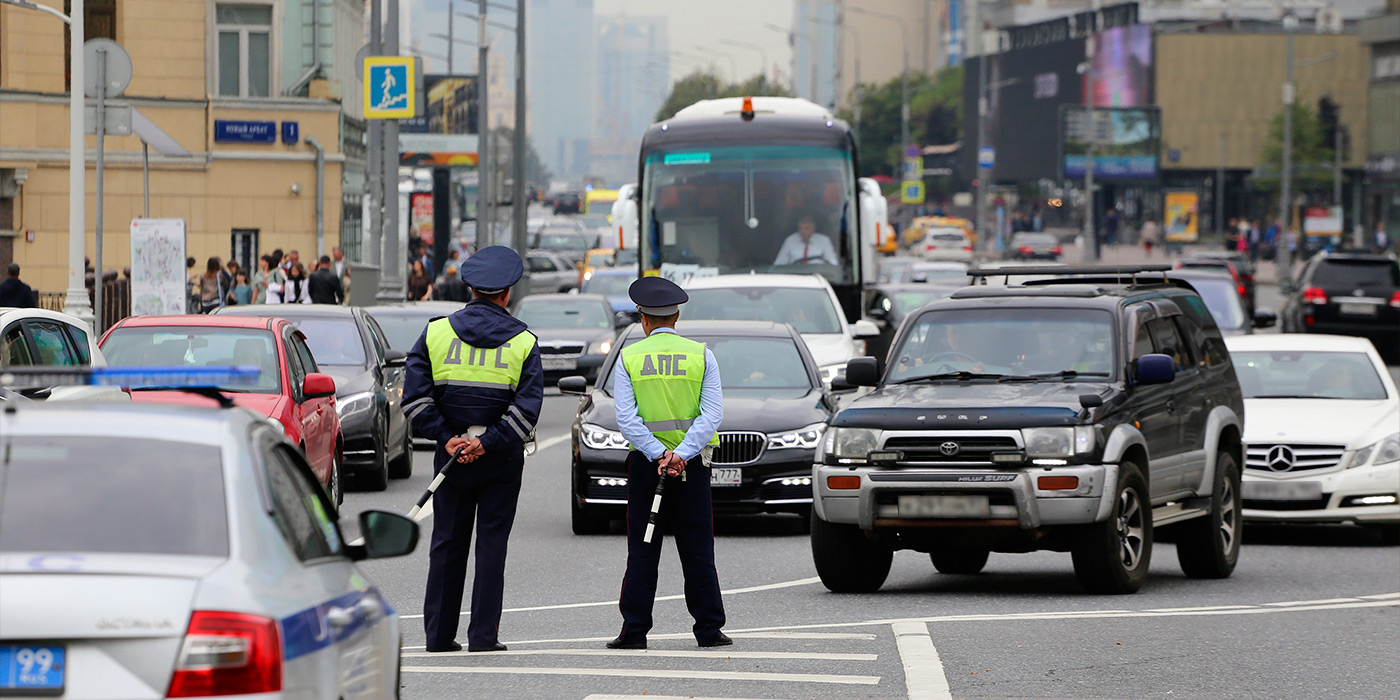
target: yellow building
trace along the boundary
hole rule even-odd
[[[315,142],[325,149],[324,248],[359,241],[363,159],[358,82],[350,65],[363,35],[364,0],[86,0],[86,38],[107,37],[119,42],[131,56],[134,76],[124,94],[108,103],[131,105],[191,154],[167,158],[150,149],[150,217],[185,219],[188,254],[203,264],[209,256],[255,262],[257,252],[298,249],[307,260],[317,249]],[[67,288],[69,173],[66,25],[48,14],[0,3],[0,267],[13,260],[23,267],[23,278],[38,291],[61,291]],[[128,264],[130,219],[144,215],[142,141],[134,134],[105,140],[104,268],[120,270]],[[87,257],[95,251],[95,136],[87,136]],[[64,12],[64,0],[36,0]]]

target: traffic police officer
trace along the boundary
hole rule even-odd
[[[511,287],[523,276],[522,258],[509,248],[493,245],[478,252],[463,265],[460,276],[473,293],[473,300],[456,313],[431,321],[408,355],[403,405],[417,435],[433,439],[438,445],[434,461],[435,474],[462,448],[465,453],[433,496],[434,519],[424,609],[427,651],[459,651],[462,647],[456,640],[474,519],[477,549],[468,638],[468,651],[499,651],[498,628],[501,614],[507,541],[515,517],[524,463],[523,447],[538,421],[543,395],[543,372],[535,336],[507,311]]]
[[[708,447],[719,445],[716,432],[723,416],[720,374],[716,359],[704,344],[679,336],[674,327],[687,294],[671,280],[646,276],[630,285],[629,296],[638,306],[646,338],[622,350],[615,367],[613,392],[619,430],[632,446],[628,456],[628,501],[627,510],[628,560],[619,607],[623,617],[622,632],[606,646],[615,649],[646,649],[656,588],[661,547],[660,527],[666,525],[675,538],[685,580],[685,601],[694,620],[693,633],[701,647],[727,646],[733,641],[720,630],[726,622],[715,565],[710,480],[707,468]],[[643,541],[658,481],[668,475],[655,535],[651,544]]]

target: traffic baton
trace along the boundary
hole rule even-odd
[[[659,478],[650,512],[648,516],[648,521],[643,539],[644,543],[651,544],[654,533],[661,504],[666,478],[664,470]]]
[[[435,492],[444,480],[446,475],[451,467],[465,452],[466,448],[464,447],[458,449],[446,465],[445,464],[432,481],[425,492],[418,500],[416,504],[406,515],[410,518],[415,518],[425,504],[431,499]]]

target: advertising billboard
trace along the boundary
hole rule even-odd
[[[400,133],[463,134],[477,134],[476,75],[424,75],[424,108],[418,117],[400,120]]]
[[[1168,190],[1164,196],[1164,228],[1166,241],[1177,243],[1195,243],[1199,234],[1199,194],[1193,190]]]
[[[1151,27],[1147,25],[1131,25],[1104,30],[1096,34],[1096,48],[1093,64],[1094,89],[1093,104],[1097,107],[1138,107],[1152,104],[1152,84],[1153,40]],[[1088,104],[1088,79],[1081,80],[1081,92],[1084,102]]]
[[[992,176],[998,180],[1032,181],[1044,178],[1059,178],[1062,167],[1058,161],[1059,113],[1063,105],[1079,104],[1081,98],[1078,65],[1084,60],[1084,41],[1071,39],[983,57],[969,58],[965,63],[964,104],[976,106],[978,102],[978,73],[985,65],[988,107],[986,144],[996,146],[996,161]],[[977,111],[976,107],[964,110],[965,143],[977,144]],[[976,173],[976,148],[966,148],[960,159],[965,173]]]
[[[1064,178],[1075,179],[1085,177],[1089,143],[1094,143],[1094,177],[1104,180],[1144,180],[1157,178],[1160,135],[1160,112],[1154,108],[1129,108],[1095,109],[1091,121],[1089,110],[1081,106],[1065,106],[1060,117],[1063,170]]]

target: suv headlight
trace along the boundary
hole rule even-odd
[[[813,449],[817,447],[826,429],[826,425],[822,423],[816,423],[795,431],[778,434],[768,434],[767,439],[767,449],[771,450],[796,448],[805,449]]]
[[[824,454],[833,458],[839,463],[865,463],[870,451],[875,449],[878,443],[880,431],[876,429],[860,428],[834,428],[827,429]]]
[[[629,450],[629,443],[620,432],[606,429],[592,424],[583,424],[580,431],[581,437],[585,446],[591,449],[604,450]]]
[[[610,352],[613,344],[612,339],[606,340],[591,344],[589,348],[589,354],[600,355],[605,355]]]
[[[373,402],[374,396],[373,392],[367,391],[349,395],[341,399],[337,399],[336,408],[337,414],[342,417],[350,414],[368,411]]]
[[[1357,467],[1364,466],[1370,463],[1380,464],[1400,460],[1400,432],[1361,448],[1355,452],[1348,467]]]
[[[1035,428],[1021,429],[1027,455],[1031,458],[1064,458],[1093,452],[1095,445],[1095,435],[1093,426]]]

